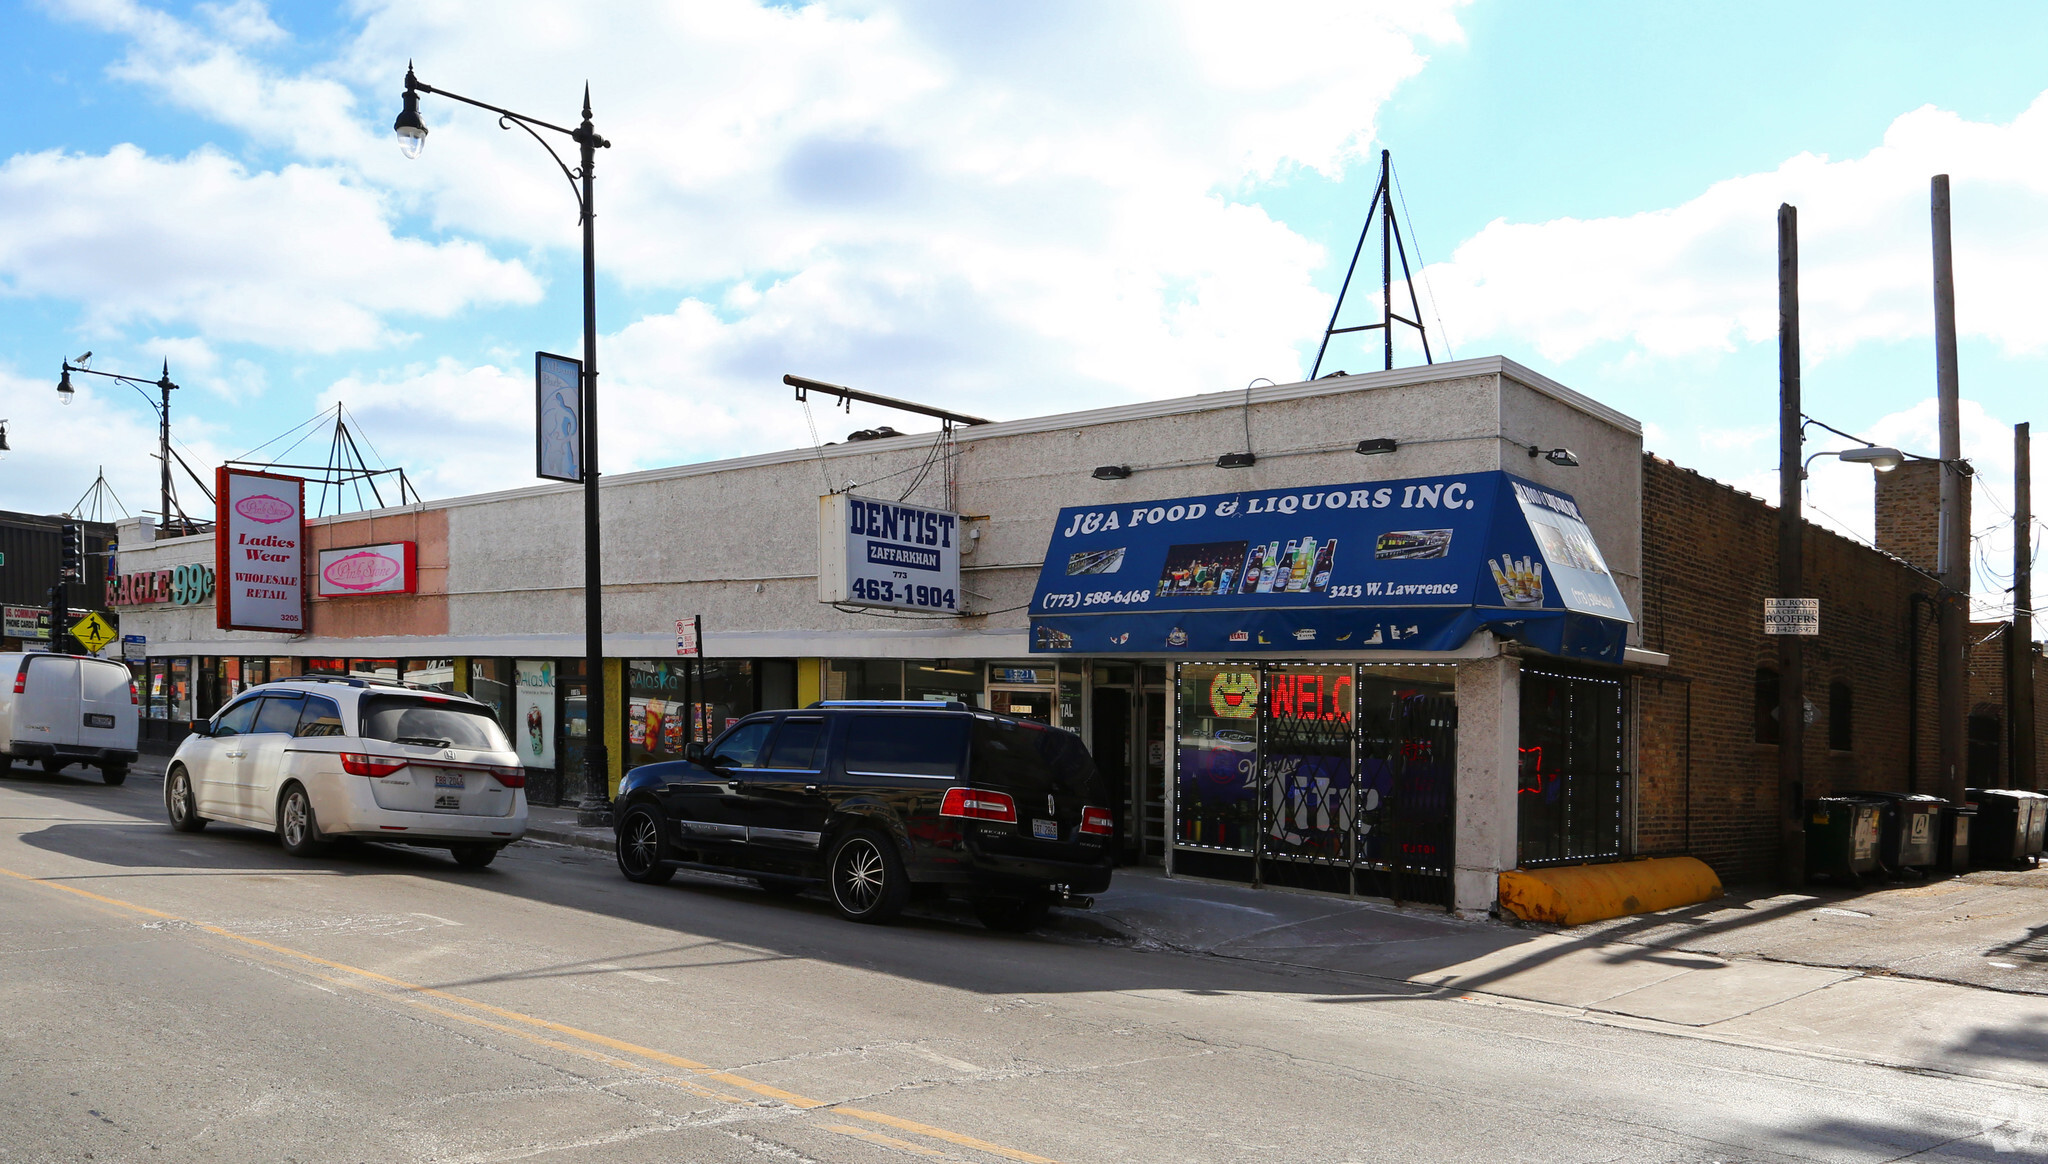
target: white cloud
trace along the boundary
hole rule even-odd
[[[1802,153],[1773,171],[1720,181],[1683,205],[1621,217],[1519,224],[1496,220],[1429,271],[1444,314],[1462,336],[1535,346],[1547,359],[1564,360],[1603,343],[1657,356],[1698,355],[1771,340],[1777,329],[1776,212],[1781,201],[1798,207],[1803,351],[1810,362],[1864,343],[1931,333],[1930,176],[1951,174],[1959,331],[1995,342],[2010,354],[2031,354],[2048,348],[2048,333],[2039,326],[2048,298],[2038,272],[2048,263],[2048,93],[2007,126],[1975,122],[1929,107],[1900,116],[1871,153],[1841,162]]]
[[[521,264],[493,259],[475,242],[432,243],[395,236],[383,198],[336,170],[294,165],[272,172],[254,172],[210,149],[176,160],[150,156],[125,144],[98,156],[48,152],[16,155],[0,165],[0,286],[8,295],[65,298],[83,304],[87,329],[110,330],[133,322],[193,326],[209,341],[241,341],[289,350],[324,352],[375,345],[393,338],[384,317],[444,317],[472,303],[530,302],[539,297],[539,284]]]
[[[55,390],[55,377],[23,375],[19,369],[0,367],[0,393],[11,451],[0,463],[0,492],[8,509],[38,513],[64,513],[87,492],[101,468],[127,514],[156,513],[159,507],[158,434],[154,410],[125,385],[88,375],[73,375],[74,400],[66,405]],[[178,451],[202,477],[223,459],[218,429],[184,411],[173,396],[174,439]],[[173,462],[175,492],[187,515],[209,519],[213,511],[202,490]],[[108,521],[122,515],[110,506]]]

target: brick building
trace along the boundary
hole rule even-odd
[[[1651,455],[1644,456],[1642,646],[1671,656],[1668,670],[1645,672],[1636,683],[1638,747],[1637,852],[1699,856],[1730,883],[1766,880],[1773,874],[1777,841],[1777,643],[1762,632],[1763,599],[1775,595],[1777,510],[1762,500]],[[1938,465],[1913,461],[1877,478],[1877,550],[1808,523],[1805,529],[1806,595],[1821,599],[1821,634],[1805,641],[1806,793],[1811,796],[1854,790],[1936,791],[1936,635],[1933,611]],[[1972,784],[2004,784],[2009,758],[2003,745],[2009,624],[1971,624],[1969,709],[1972,717]],[[2037,694],[2045,675],[2034,667]]]

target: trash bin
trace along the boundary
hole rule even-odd
[[[1946,804],[1943,815],[1939,861],[1943,871],[1954,874],[1966,873],[1971,866],[1971,834],[1977,815],[1977,806],[1970,804],[1950,804]]]
[[[1806,818],[1807,875],[1826,877],[1853,885],[1860,884],[1863,875],[1879,871],[1879,846],[1883,817],[1887,802],[1883,798],[1854,795],[1809,799]]]
[[[1925,870],[1937,864],[1941,850],[1939,825],[1948,806],[1948,801],[1930,795],[1887,792],[1855,792],[1848,795],[1885,800],[1889,807],[1881,823],[1879,862],[1893,872],[1911,869]]]
[[[1977,817],[1973,827],[1971,850],[1974,865],[1979,868],[2008,868],[2022,861],[2032,816],[2032,805],[2011,789],[1966,789],[1966,796],[1978,807]]]
[[[2038,792],[2014,790],[2011,794],[2028,802],[2032,811],[2021,847],[2020,855],[2036,862],[2044,855],[2044,845],[2048,845],[2048,796]]]

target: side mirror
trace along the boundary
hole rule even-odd
[[[212,724],[208,721],[195,721],[190,727],[190,734],[195,736],[208,737],[212,736]]]
[[[691,741],[686,746],[684,756],[690,762],[701,766],[706,764],[707,759],[704,745],[697,741]]]

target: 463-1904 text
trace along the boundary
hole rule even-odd
[[[850,589],[852,598],[858,600],[949,611],[958,610],[955,589],[920,584],[902,583],[873,579],[857,578],[852,581]]]

